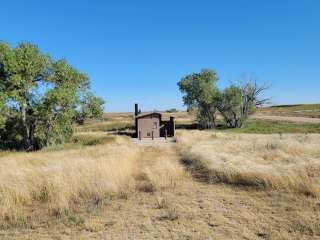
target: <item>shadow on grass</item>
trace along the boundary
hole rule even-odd
[[[269,107],[272,108],[281,108],[296,107],[303,106],[303,104],[297,104],[293,105],[276,105]]]
[[[130,137],[135,137],[135,127],[131,125],[127,125],[127,126],[119,128],[115,128],[109,129],[106,131],[110,133],[113,135],[122,135],[122,136],[124,135]]]
[[[193,130],[211,130],[209,129],[203,129],[196,123],[192,123],[190,124],[176,124],[176,129],[180,129]],[[233,129],[227,126],[227,125],[222,123],[218,123],[215,128],[211,128],[217,130],[224,130]]]
[[[191,130],[198,129],[198,124],[196,123],[193,123],[189,124],[176,124],[176,129],[184,129]]]

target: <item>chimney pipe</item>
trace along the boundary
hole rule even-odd
[[[135,116],[137,116],[139,111],[138,110],[138,105],[139,104],[135,103]]]

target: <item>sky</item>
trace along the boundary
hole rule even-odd
[[[91,80],[92,91],[106,100],[105,108],[107,112],[133,111],[134,102],[138,102],[142,110],[165,110],[171,108],[183,109],[182,95],[177,86],[177,82],[186,75],[207,68],[215,70],[219,77],[219,86],[222,90],[231,82],[238,82],[245,76],[256,79],[259,84],[266,83],[272,86],[266,94],[272,98],[272,104],[320,103],[320,1],[316,0],[192,0],[163,0],[159,1],[143,0],[130,1],[80,0],[57,0],[53,1],[39,0],[3,0],[0,7],[0,40],[15,46],[20,42],[27,41],[37,44],[44,53],[48,53],[56,59],[64,58],[80,71],[87,73]]]

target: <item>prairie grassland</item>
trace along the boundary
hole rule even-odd
[[[257,114],[265,115],[284,116],[305,117],[316,118],[320,118],[320,104],[299,104],[295,105],[289,105],[277,106],[262,108],[258,110]]]
[[[299,134],[306,134],[315,133],[319,134],[320,132],[320,124],[314,123],[292,122],[281,121],[269,120],[260,120],[256,119],[254,120],[249,120],[245,125],[243,128],[239,128],[227,129],[226,128],[222,129],[222,131],[235,133],[242,133],[265,134],[294,134],[292,133]]]
[[[209,182],[218,182],[235,185],[245,186],[249,186],[261,189],[270,189],[283,190],[312,196],[318,198],[320,197],[320,139],[319,135],[278,135],[236,134],[228,134],[208,132],[190,131],[180,133],[178,140],[183,162],[188,165],[190,170],[199,178]]]
[[[258,109],[255,115],[247,123],[242,129],[226,129],[221,117],[218,113],[218,120],[219,130],[240,133],[260,133],[264,134],[277,133],[320,133],[320,125],[316,116],[312,116],[308,113],[320,112],[319,105],[316,104],[312,105],[301,105],[295,106],[273,107]],[[103,121],[91,121],[83,125],[76,128],[77,132],[110,132],[125,131],[131,134],[134,127],[134,122],[133,113],[106,113],[104,116]],[[195,129],[197,126],[194,112],[178,111],[176,112],[162,112],[164,119],[169,119],[169,115],[175,117],[176,127],[179,129]],[[302,119],[293,119],[290,117],[301,117]],[[277,116],[283,117],[278,119]],[[305,120],[311,120],[311,122]]]
[[[112,131],[120,129],[124,129],[128,128],[128,129],[132,128],[133,124],[134,124],[133,117],[128,115],[129,116],[119,117],[114,117],[113,119],[100,121],[91,121],[87,123],[84,125],[78,126],[76,129],[77,132],[103,132]]]
[[[100,131],[93,122],[77,130],[72,140],[63,147],[48,148],[38,152],[29,153],[9,152],[0,152],[0,239],[181,239],[305,239],[320,239],[320,190],[320,134],[248,134],[218,131],[178,130],[177,144],[154,144],[150,146],[134,143],[126,136],[118,136],[102,127]],[[127,115],[115,116],[111,118],[124,118],[119,122],[111,121],[121,125],[130,119]],[[180,114],[181,123],[189,123],[190,116],[184,121],[184,114]]]
[[[171,161],[170,155],[174,156],[169,148],[150,149],[137,146],[129,142],[127,138],[117,136],[114,143],[72,150],[26,153],[9,153],[0,158],[0,200],[0,219],[2,227],[13,225],[24,225],[35,220],[37,215],[48,217],[53,216],[60,217],[73,212],[82,205],[91,204],[98,204],[105,199],[123,197],[137,189],[143,191],[153,191],[173,185],[175,181],[183,176],[183,168],[175,161]],[[163,152],[168,158],[162,159],[159,151]],[[152,159],[144,159],[150,155]],[[146,154],[147,150],[152,154]]]

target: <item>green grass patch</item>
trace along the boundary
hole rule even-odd
[[[111,136],[106,134],[104,135],[82,134],[74,134],[76,135],[72,136],[70,140],[64,144],[48,146],[41,151],[57,151],[73,149],[77,149],[86,146],[93,146],[98,145],[111,143],[115,141],[115,136]]]
[[[249,133],[264,134],[287,133],[305,133],[303,134],[312,133],[320,133],[320,124],[295,123],[279,121],[256,120],[250,120],[241,128],[226,128],[225,126],[221,126],[218,131],[222,131],[238,133]]]

